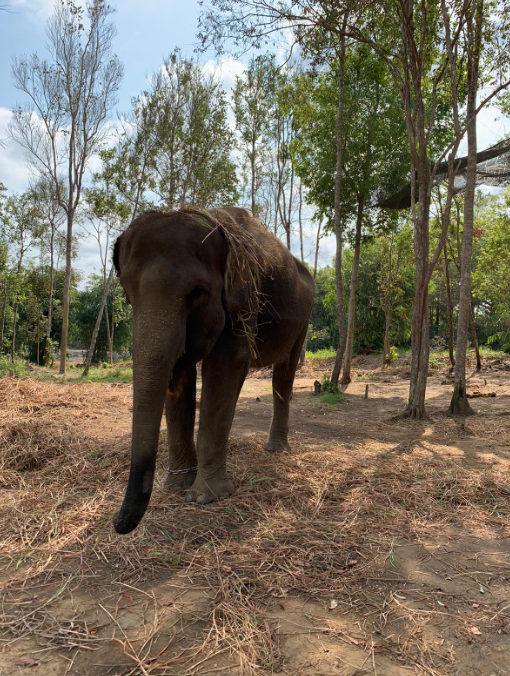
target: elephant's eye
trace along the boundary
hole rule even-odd
[[[210,294],[208,290],[203,287],[199,285],[199,286],[195,287],[188,297],[188,303],[190,307],[195,307],[206,302],[209,298]]]

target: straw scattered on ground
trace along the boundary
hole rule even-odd
[[[0,378],[0,574],[1,596],[0,673],[15,674],[22,668],[46,675],[49,663],[61,674],[206,674],[211,673],[476,674],[458,667],[476,646],[490,648],[493,673],[504,674],[506,632],[510,632],[510,554],[509,537],[510,491],[508,468],[499,463],[471,466],[458,457],[440,452],[440,439],[451,433],[452,423],[443,416],[432,423],[437,437],[413,438],[413,424],[388,422],[390,428],[411,432],[405,441],[343,445],[338,441],[294,440],[292,453],[276,457],[263,452],[265,436],[258,433],[230,440],[230,471],[239,487],[232,498],[207,507],[185,504],[182,496],[162,491],[166,454],[159,453],[157,485],[146,518],[133,534],[121,537],[112,532],[111,517],[122,501],[128,469],[129,435],[116,433],[115,413],[130,409],[130,386],[62,384]],[[509,439],[509,421],[499,413],[470,421],[464,433],[468,441],[485,433]]]

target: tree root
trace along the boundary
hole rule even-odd
[[[465,416],[474,415],[475,413],[470,404],[467,398],[467,394],[465,386],[461,384],[455,384],[451,402],[448,411],[449,415],[460,416]]]

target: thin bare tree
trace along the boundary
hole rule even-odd
[[[109,113],[117,101],[117,94],[123,74],[123,67],[111,49],[116,30],[110,19],[113,9],[102,0],[90,0],[85,11],[70,0],[59,0],[47,25],[49,59],[41,59],[37,54],[13,60],[12,73],[15,85],[27,98],[27,102],[15,108],[9,128],[10,135],[26,150],[31,163],[40,174],[51,179],[61,207],[66,215],[66,265],[63,301],[62,331],[60,346],[60,373],[65,374],[68,337],[73,230],[77,209],[81,198],[85,172],[91,157],[99,151],[109,133],[107,122]]]

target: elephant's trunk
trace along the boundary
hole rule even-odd
[[[130,533],[137,526],[146,511],[152,492],[160,427],[166,392],[174,365],[177,359],[184,350],[185,340],[185,323],[179,321],[177,313],[163,310],[135,312],[133,332],[133,413],[131,467],[127,489],[121,509],[114,517],[114,528],[120,534]]]

